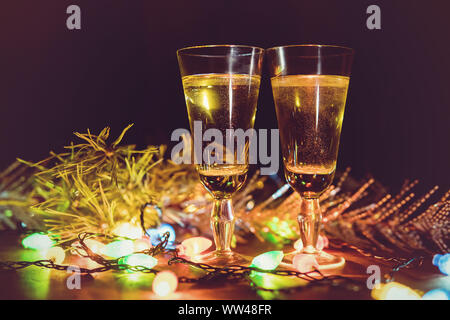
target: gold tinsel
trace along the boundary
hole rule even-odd
[[[97,135],[92,134],[89,130],[85,133],[74,133],[83,142],[65,147],[67,152],[57,154],[52,151],[50,157],[37,163],[33,163],[18,159],[22,163],[35,170],[31,178],[31,188],[25,197],[16,202],[24,207],[29,206],[32,214],[45,225],[46,231],[57,235],[62,241],[74,239],[80,232],[99,233],[106,235],[113,235],[115,229],[121,223],[126,222],[138,229],[139,225],[140,208],[144,203],[151,203],[160,207],[177,204],[193,197],[197,189],[198,180],[192,167],[185,165],[177,165],[163,158],[165,146],[150,146],[143,150],[136,150],[134,145],[121,146],[120,142],[127,131],[132,125],[128,125],[112,143],[108,143],[110,128],[105,128]],[[155,226],[161,221],[157,211],[147,209],[145,223],[149,226]],[[12,198],[0,200],[0,206],[11,205]],[[173,215],[173,220],[179,219]]]

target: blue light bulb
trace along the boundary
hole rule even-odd
[[[146,230],[148,235],[150,236],[150,240],[153,246],[154,246],[158,245],[161,241],[163,236],[166,232],[169,232],[168,244],[167,244],[166,248],[171,249],[175,248],[174,243],[174,242],[176,238],[176,234],[174,229],[170,224],[164,223],[157,228],[149,229]]]
[[[173,227],[170,224],[165,223],[161,224],[159,228],[158,228],[161,239],[163,237],[164,233],[169,232],[169,236],[168,241],[170,242],[174,242],[176,237],[175,231]]]
[[[448,253],[439,258],[438,265],[439,270],[444,274],[446,275],[450,275],[450,254]]]
[[[437,254],[433,256],[432,263],[433,265],[438,266],[438,265],[440,258],[444,255],[438,254]]]
[[[429,291],[423,295],[422,299],[427,300],[449,300],[449,295],[445,290],[439,289],[434,289]]]

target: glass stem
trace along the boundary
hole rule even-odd
[[[233,211],[232,203],[232,199],[215,199],[213,205],[211,216],[211,226],[213,231],[214,239],[216,247],[216,251],[223,252],[231,252],[231,244],[232,238],[234,231],[235,219]]]
[[[322,215],[318,198],[302,198],[300,208],[300,212],[297,218],[299,225],[301,237],[303,244],[303,253],[315,253],[319,251],[316,248],[318,237],[322,219]]]

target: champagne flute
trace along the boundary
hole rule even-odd
[[[212,252],[195,258],[196,261],[218,266],[237,264],[245,264],[249,262],[247,258],[236,253],[231,250],[231,245],[234,229],[235,219],[231,200],[234,193],[242,187],[246,179],[249,166],[249,147],[250,139],[241,140],[241,145],[231,148],[222,141],[214,140],[211,135],[206,139],[207,131],[215,136],[220,135],[230,141],[235,142],[234,136],[230,134],[230,130],[241,130],[246,131],[253,128],[259,91],[264,50],[256,47],[236,45],[211,45],[184,48],[177,51],[191,131],[194,137],[193,150],[194,161],[202,184],[214,199],[211,215],[211,223],[216,249]],[[204,133],[203,138],[197,135],[199,129]]]
[[[283,158],[285,177],[290,185],[302,198],[298,220],[303,248],[300,253],[314,255],[318,263],[320,269],[328,269],[337,267],[344,264],[345,260],[341,257],[337,257],[319,250],[317,244],[322,217],[319,201],[319,197],[332,183],[335,173],[339,142],[343,119],[353,54],[353,49],[338,46],[316,45],[295,45],[271,48],[267,50],[273,95],[276,108]]]

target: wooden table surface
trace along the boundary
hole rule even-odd
[[[154,275],[110,271],[95,274],[93,278],[82,276],[80,290],[69,290],[65,284],[69,274],[64,271],[52,270],[32,266],[18,271],[0,271],[0,299],[99,299],[103,300],[116,299],[158,299],[152,292],[151,285]],[[259,294],[245,282],[235,283],[215,281],[210,281],[206,283],[180,284],[176,292],[167,299],[198,300],[204,300],[215,299],[219,300],[276,299],[370,299],[370,291],[364,287],[368,276],[366,272],[368,265],[376,264],[380,266],[383,274],[391,270],[393,265],[376,259],[364,257],[352,250],[336,252],[345,257],[346,263],[344,267],[331,273],[349,276],[361,282],[362,289],[358,291],[351,291],[342,287],[322,286],[314,286],[302,287],[293,292],[285,293],[275,293],[267,292],[263,295]],[[432,266],[430,261],[425,261],[421,267],[410,270],[401,271],[396,276],[396,281],[406,284],[415,289],[426,291],[439,287],[450,289],[450,277],[445,277]],[[0,232],[0,261],[32,261],[41,259],[38,252],[21,248],[19,235],[9,232]],[[186,275],[192,277],[197,277],[202,274],[185,265],[179,264],[160,267],[164,262],[158,265],[159,269],[169,268],[179,275]],[[254,256],[270,249],[258,243],[254,243],[235,251]],[[65,263],[75,265],[76,261],[66,260]]]

